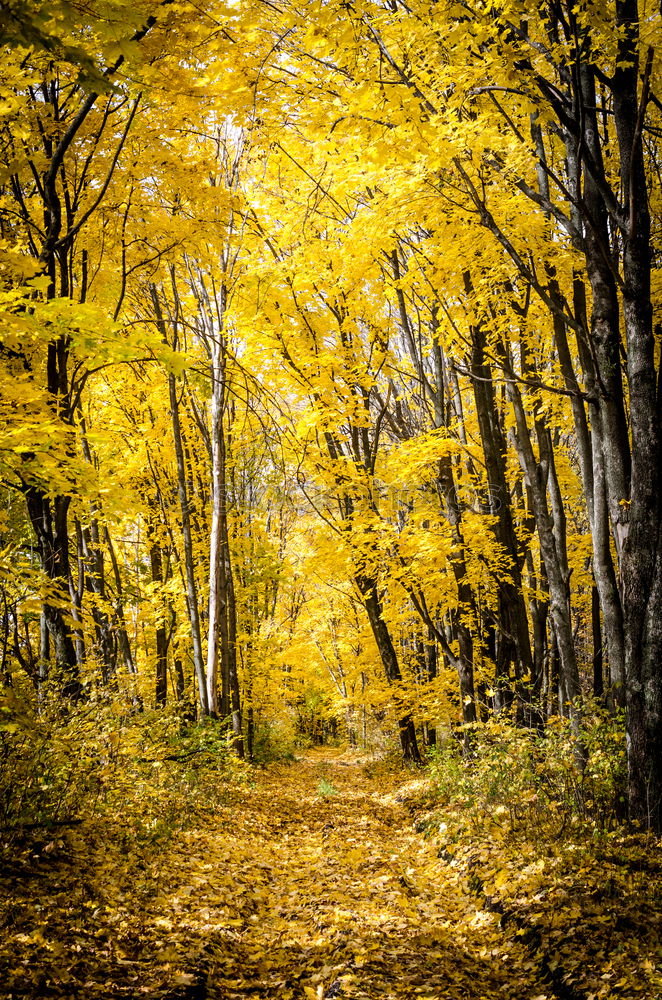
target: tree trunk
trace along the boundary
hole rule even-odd
[[[476,623],[478,619],[475,597],[467,572],[464,541],[462,533],[462,517],[450,455],[446,455],[437,462],[437,490],[452,532],[453,546],[450,561],[457,588],[457,607],[451,611],[452,628],[458,644],[459,652],[456,662],[459,678],[463,718],[464,724],[474,724],[477,718],[474,683],[474,646],[472,628],[467,622],[467,618]],[[446,428],[444,361],[440,343],[434,330],[433,353],[435,372],[435,428]]]
[[[376,645],[379,652],[388,682],[392,684],[400,682],[402,677],[396,653],[388,627],[383,618],[383,609],[376,582],[364,573],[356,573],[355,578],[357,587],[362,597]],[[399,709],[398,714],[399,737],[404,758],[408,761],[419,763],[421,759],[417,741],[414,720],[409,712]]]
[[[549,463],[553,456],[547,453],[547,470],[543,464],[543,454],[540,463],[535,458],[519,386],[512,379],[508,386],[509,395],[514,407],[517,428],[514,439],[530,492],[538,531],[541,554],[544,561],[550,596],[550,609],[560,660],[561,682],[566,708],[573,722],[577,737],[581,712],[579,703],[581,692],[571,619],[569,576],[557,500],[555,496],[557,489],[553,487],[553,508],[557,520],[550,516],[547,500],[547,480],[550,469]],[[545,445],[545,433],[540,433],[541,444]]]
[[[190,511],[187,487],[187,474],[179,410],[179,400],[175,375],[170,371],[168,375],[169,397],[175,454],[176,458],[178,494],[182,525],[186,587],[186,599],[192,639],[194,672],[197,681],[201,716],[205,717],[209,715],[209,706],[202,646],[200,621]],[[150,285],[150,294],[158,327],[164,342],[167,343],[167,330],[156,286]],[[173,345],[177,346],[176,324]]]
[[[602,700],[604,692],[603,657],[602,634],[600,615],[600,602],[597,588],[594,584],[591,590],[592,601],[591,606],[592,640],[593,694],[596,700]]]
[[[555,338],[560,367],[567,387],[572,393],[571,400],[578,447],[580,470],[592,539],[594,576],[604,620],[604,633],[611,673],[611,700],[619,704],[624,702],[624,636],[622,608],[611,551],[605,471],[606,467],[603,446],[603,409],[593,404],[591,433],[589,431],[587,418],[573,366],[567,338],[566,324],[561,316],[554,314],[553,319]],[[597,390],[593,358],[589,351],[588,359],[583,362],[588,394],[594,399]],[[561,300],[558,285],[554,279],[550,284],[550,295],[560,306]],[[619,463],[619,478],[623,479],[629,466],[629,457],[625,455]],[[584,295],[582,295],[578,315],[580,322],[585,323]],[[620,418],[611,417],[616,422],[620,442],[622,433]]]
[[[234,747],[240,757],[244,756],[240,693],[237,668],[236,633],[236,608],[227,516],[227,444],[225,428],[226,400],[226,348],[223,329],[216,329],[211,344],[211,374],[212,382],[210,442],[211,448],[211,477],[212,515],[210,543],[209,633],[208,638],[206,677],[210,712],[231,718]],[[222,284],[216,298],[218,324],[223,321],[227,292]],[[221,695],[219,704],[218,689],[219,663],[221,678]]]
[[[662,828],[662,574],[661,475],[662,456],[660,418],[662,393],[662,377],[656,375],[650,280],[651,263],[650,228],[646,173],[641,134],[652,65],[652,49],[648,53],[640,105],[638,89],[638,10],[636,0],[616,0],[616,20],[619,40],[612,86],[626,224],[623,233],[623,307],[627,344],[629,397],[632,444],[632,479],[629,510],[622,506],[621,523],[625,525],[621,573],[624,609],[629,790],[630,817],[659,832]]]
[[[178,492],[181,513],[187,595],[187,605],[192,636],[194,671],[198,684],[201,717],[209,716],[209,706],[204,663],[203,659],[194,556],[186,482],[186,475],[179,414],[179,404],[175,375],[169,372],[169,394],[177,468]]]
[[[42,609],[40,617],[39,652],[39,659],[37,676],[38,680],[38,702],[43,701],[44,687],[49,678],[50,666],[50,635],[45,614]]]
[[[82,618],[82,605],[86,582],[86,573],[84,544],[80,522],[76,518],[75,523],[77,574],[76,582],[70,572],[69,586],[71,602],[71,616],[74,623],[73,635],[77,661],[79,668],[83,666],[86,658],[85,639]]]
[[[210,714],[216,716],[220,713],[225,719],[229,714],[229,678],[221,677],[221,696],[219,704],[219,672],[227,671],[227,599],[224,584],[224,564],[226,539],[222,530],[226,501],[225,460],[225,441],[223,423],[225,388],[225,373],[222,345],[217,341],[223,334],[219,330],[212,344],[211,369],[212,386],[211,405],[211,484],[212,510],[209,569],[209,615],[206,674],[207,696]]]
[[[472,330],[472,348],[471,365],[473,390],[488,481],[488,500],[491,512],[497,519],[494,528],[495,535],[509,560],[509,578],[498,580],[498,625],[501,635],[498,654],[496,658],[498,695],[502,700],[503,694],[499,688],[509,674],[509,663],[513,662],[521,715],[532,724],[536,720],[540,673],[535,670],[532,656],[528,620],[521,575],[522,560],[515,531],[505,466],[506,444],[500,424],[490,367],[484,359],[485,332],[475,326]],[[526,677],[530,678],[528,694],[522,679]],[[496,708],[504,707],[499,703]]]
[[[131,650],[131,646],[126,626],[124,611],[122,581],[118,563],[111,537],[108,529],[106,526],[105,533],[106,543],[110,557],[116,593],[115,609],[114,616],[118,623],[116,627],[118,643],[127,671],[131,674],[137,673]]]
[[[241,695],[239,682],[237,658],[237,627],[236,604],[233,573],[229,545],[229,538],[227,528],[227,518],[224,518],[226,544],[225,548],[226,566],[227,607],[228,629],[228,652],[231,716],[233,736],[233,745],[239,757],[244,758],[244,745],[241,704]]]
[[[152,516],[147,525],[152,582],[159,585],[160,594],[159,601],[159,610],[155,632],[156,665],[155,678],[155,703],[157,708],[165,707],[167,700],[167,638],[165,622],[165,604],[162,592],[162,587],[164,580],[162,551],[158,537],[157,525]]]
[[[97,506],[93,501],[90,506],[90,526],[82,530],[83,552],[86,571],[85,589],[92,595],[92,613],[95,626],[95,655],[101,666],[103,684],[109,683],[114,676],[117,668],[116,656],[117,648],[114,639],[110,620],[105,606],[106,594],[104,556],[100,536]],[[86,433],[85,422],[81,419],[81,435],[83,455],[88,463],[93,466],[93,459]]]
[[[547,716],[553,714],[551,705],[552,695],[552,686],[548,674],[549,647],[547,639],[547,629],[549,613],[549,602],[546,595],[547,589],[546,577],[544,571],[544,561],[542,561],[540,578],[537,582],[532,553],[528,552],[527,559],[529,586],[533,595],[540,591],[542,596],[531,596],[530,604],[533,633],[533,689],[539,692],[539,699],[542,721]]]
[[[75,701],[81,697],[83,692],[74,642],[61,607],[70,600],[69,588],[70,570],[69,559],[68,512],[70,498],[61,496],[55,497],[52,501],[36,487],[26,485],[24,492],[31,523],[36,536],[41,563],[59,599],[58,605],[47,601],[43,604],[43,611],[53,645],[55,678],[63,696]]]
[[[180,703],[184,700],[185,692],[185,678],[182,660],[179,655],[174,655],[173,661],[175,676],[175,696],[178,703]]]

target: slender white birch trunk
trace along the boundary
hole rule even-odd
[[[225,610],[225,597],[222,592],[223,522],[225,499],[225,483],[224,464],[222,460],[223,435],[224,381],[225,377],[223,351],[221,339],[223,332],[219,330],[211,345],[211,369],[212,385],[211,408],[211,481],[212,511],[210,545],[209,580],[209,623],[206,674],[207,695],[210,714],[219,715],[219,704],[218,687],[221,639],[221,620]],[[219,314],[223,316],[225,290],[221,289]]]

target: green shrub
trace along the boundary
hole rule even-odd
[[[78,712],[64,718],[44,708],[39,716],[29,711],[11,687],[0,694],[0,825],[6,828],[34,826],[50,826],[77,818],[85,806],[96,801],[99,793],[99,775],[106,763],[98,749],[97,728],[88,715]]]
[[[512,832],[559,836],[568,825],[582,824],[597,830],[609,830],[623,818],[625,778],[625,744],[622,720],[594,710],[586,713],[581,733],[581,743],[585,751],[585,764],[577,750],[578,743],[566,719],[553,718],[542,733],[515,726],[507,721],[494,720],[471,727],[469,755],[457,738],[450,736],[431,752],[430,771],[435,791],[441,801],[462,812],[463,819],[476,826],[495,821]]]
[[[295,744],[294,737],[288,729],[275,723],[264,722],[256,726],[253,741],[252,759],[255,764],[263,766],[273,762],[292,762],[296,759],[295,754]]]
[[[191,824],[197,816],[214,808],[230,785],[244,779],[245,767],[231,752],[227,727],[215,721],[191,724],[181,718],[176,706],[168,710],[137,712],[119,702],[89,702],[68,708],[65,714],[58,699],[40,704],[39,712],[11,689],[4,689],[0,695],[0,825],[8,830],[37,826],[50,826],[103,815],[107,822],[117,821],[133,837],[159,838],[174,829]]]

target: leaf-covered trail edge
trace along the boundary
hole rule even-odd
[[[595,890],[604,880],[599,861],[588,871],[565,869],[558,859],[555,882],[541,862],[508,851],[500,840],[485,841],[482,854],[469,840],[446,849],[439,838],[421,833],[420,790],[426,781],[364,766],[365,762],[336,751],[313,751],[297,762],[252,770],[244,785],[233,784],[193,823],[145,850],[132,840],[117,841],[119,827],[76,832],[31,854],[18,878],[0,877],[0,888],[6,896],[0,952],[1,997],[148,997],[154,1000],[201,1000],[362,998],[366,1000],[526,998],[530,1000],[588,1000],[592,997],[656,997],[660,905],[662,882],[658,869],[627,876],[632,892],[617,905],[611,888],[607,903],[596,904]],[[594,934],[593,953],[584,936]],[[642,897],[645,882],[651,899]]]

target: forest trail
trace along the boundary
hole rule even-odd
[[[190,849],[206,849],[205,888],[199,908],[189,897],[184,907],[200,933],[201,914],[207,940],[196,971],[178,976],[179,989],[169,995],[235,1000],[242,998],[369,998],[373,1000],[533,998],[542,1000],[553,995],[535,976],[535,965],[524,946],[506,939],[497,920],[462,883],[434,844],[415,831],[412,815],[399,791],[403,776],[368,777],[360,761],[329,751],[314,753],[291,765],[269,767],[218,819],[218,828]],[[182,906],[182,888],[170,905]]]
[[[428,779],[331,750],[314,750],[296,762],[252,769],[236,763],[184,777],[200,783],[184,797],[181,771],[157,768],[162,784],[156,789],[153,769],[140,785],[140,770],[126,774],[134,790],[106,803],[103,812],[49,829],[35,829],[5,842],[0,875],[0,1000],[355,1000],[587,1000],[610,997],[629,1000],[662,998],[662,915],[662,858],[638,837],[619,835],[589,850],[571,839],[550,856],[544,845],[517,841],[507,850],[496,829],[477,839],[424,835],[443,823],[443,814],[427,812]]]

